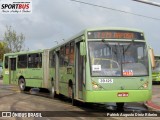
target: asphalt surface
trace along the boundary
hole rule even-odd
[[[119,120],[123,119],[123,120],[127,119],[127,116],[120,117],[116,116],[116,114],[112,116],[106,116],[107,114],[109,115],[113,115],[109,113],[117,113],[115,104],[114,103],[100,104],[83,104],[81,103],[77,105],[79,106],[73,106],[71,105],[71,101],[64,97],[55,99],[51,99],[48,94],[39,93],[36,89],[31,92],[26,93],[22,93],[20,92],[18,87],[13,85],[3,85],[3,83],[0,79],[0,111],[10,111],[14,112],[18,111],[22,112],[36,112],[36,111],[41,113],[43,117],[44,118],[38,117],[30,117],[29,119],[39,120],[44,119],[44,120],[49,119],[47,120],[54,119],[64,119],[73,120],[71,119],[82,120],[91,119],[95,120],[100,119],[98,120],[108,119],[108,118],[112,120]],[[125,110],[121,111],[123,115],[126,111],[132,113],[137,112],[140,116],[142,112],[148,110],[144,104],[145,103],[128,103],[124,105],[124,109]],[[139,116],[138,119],[144,120],[148,119],[152,119],[156,120],[159,118],[157,117],[147,117]],[[153,89],[154,94],[156,97],[158,90],[159,92],[159,88],[157,85],[156,89]],[[9,118],[10,119],[14,119],[19,120],[24,119],[29,120],[27,119],[29,118],[13,117],[15,118]],[[97,110],[99,112],[93,112],[93,110]],[[131,120],[134,117],[130,117]],[[8,120],[8,118],[3,118],[3,119],[7,119]],[[48,116],[53,116],[51,117],[46,117]]]
[[[152,111],[160,112],[160,84],[153,84],[152,89],[152,99],[146,102],[145,105]]]

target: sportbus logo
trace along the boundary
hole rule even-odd
[[[2,14],[28,14],[32,13],[32,1],[30,0],[0,0],[0,9]]]

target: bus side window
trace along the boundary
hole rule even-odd
[[[141,63],[143,63],[144,59],[143,47],[138,47],[137,49],[138,61]]]
[[[52,54],[52,56],[51,67],[55,67],[56,64],[54,63],[56,63],[55,58],[55,54]]]
[[[42,54],[36,54],[38,53],[34,54],[29,54],[28,57],[28,68],[41,68],[42,66]]]
[[[42,53],[38,54],[36,56],[36,63],[35,67],[41,68],[42,66]]]
[[[11,69],[10,67],[11,70],[16,70],[16,58],[10,58],[11,62],[11,67],[10,65]]]
[[[70,45],[68,43],[65,47],[65,51],[64,60],[64,66],[68,66],[69,64],[69,53]]]
[[[52,51],[48,54],[50,54],[49,57],[49,67],[51,68],[55,68],[55,56],[54,51]]]
[[[20,68],[26,68],[27,66],[27,55],[19,55],[18,58],[18,63],[17,67]]]
[[[74,43],[73,41],[70,45],[70,49],[69,60],[69,65],[74,65]]]
[[[40,53],[41,54],[36,54],[35,59],[34,67],[37,68],[41,68],[42,66],[42,54]]]
[[[5,59],[5,69],[8,69],[8,56],[6,56]]]
[[[32,57],[31,55],[28,55],[28,68],[32,68],[32,60],[33,62]]]
[[[60,67],[63,67],[64,65],[64,56],[65,58],[64,53],[64,47],[63,45],[60,49],[60,60],[59,58]]]

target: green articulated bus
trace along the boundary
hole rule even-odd
[[[52,82],[52,94],[62,94],[71,98],[73,105],[75,100],[86,102],[102,103],[107,102],[116,102],[118,107],[119,106],[123,107],[125,102],[135,102],[146,101],[151,99],[152,91],[152,73],[151,68],[152,62],[150,58],[154,55],[150,50],[150,49],[147,45],[143,31],[134,29],[124,28],[98,28],[94,29],[87,29],[83,31],[79,34],[68,40],[64,43],[51,49],[50,50],[50,77]]]
[[[159,55],[155,55],[155,67],[152,72],[152,74],[153,80],[152,78],[153,82],[155,82],[160,83],[160,56]]]
[[[44,88],[49,88],[48,78],[49,70],[48,72],[49,66],[49,50],[39,50],[35,51],[31,51],[14,53],[8,53],[4,55],[3,72],[3,83],[6,84],[18,84],[21,91],[26,91],[30,89],[31,87]]]
[[[30,58],[33,53],[20,53],[6,54],[4,57],[4,83],[15,83],[20,85],[21,90],[27,87],[35,87],[48,88],[53,96],[61,94],[68,97],[72,99],[72,104],[75,105],[77,100],[78,101],[93,103],[98,103],[113,102],[117,103],[117,107],[123,107],[125,102],[143,102],[151,99],[152,91],[152,73],[151,68],[152,62],[150,58],[153,56],[152,53],[147,45],[143,31],[135,29],[125,28],[96,28],[94,29],[87,29],[83,31],[75,36],[63,42],[63,43],[48,50],[38,51],[35,53],[38,58],[41,68],[29,68],[32,58]],[[19,68],[20,64],[25,64],[25,68]],[[25,58],[20,56],[25,55]],[[33,60],[37,61],[35,57]]]

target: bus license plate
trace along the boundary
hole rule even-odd
[[[128,97],[129,96],[128,92],[119,92],[121,93],[117,93],[117,97]]]

